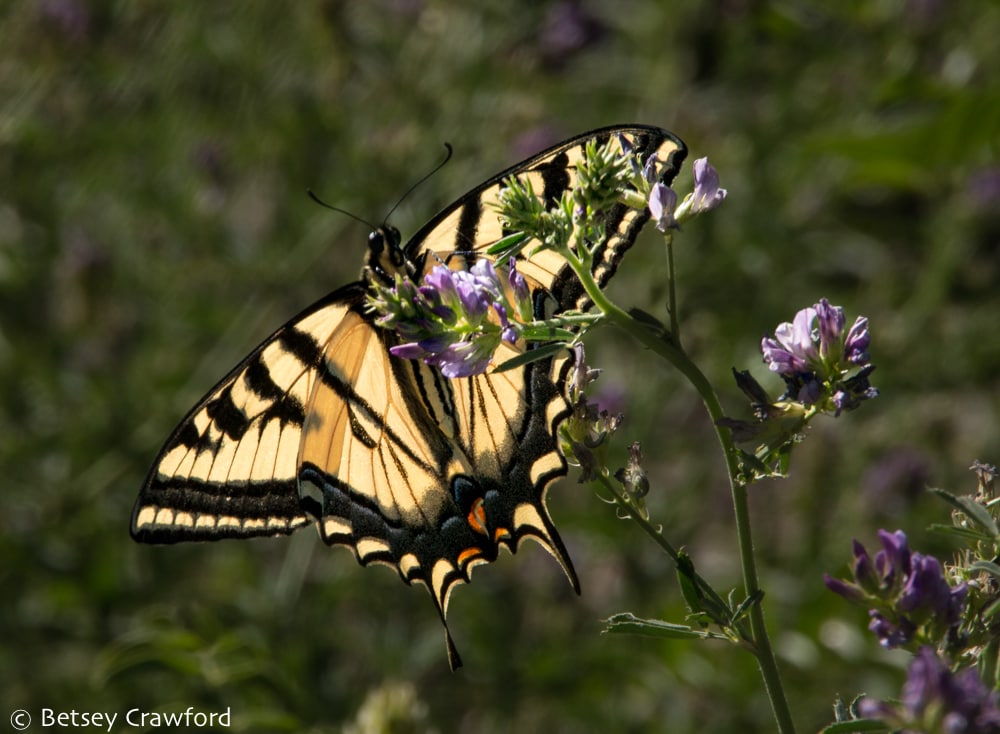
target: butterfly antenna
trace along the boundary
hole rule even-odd
[[[386,215],[383,221],[383,228],[393,213],[404,200],[418,187],[430,178],[448,163],[453,153],[453,148],[447,141],[443,144],[447,151],[444,159],[431,170],[412,185],[396,202]]]
[[[378,228],[370,222],[346,210],[329,204],[318,197],[311,189],[307,189],[307,194],[313,201],[327,209],[343,214],[367,226],[374,232]]]

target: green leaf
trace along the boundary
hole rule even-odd
[[[678,556],[677,571],[678,580],[683,597],[690,611],[697,613],[703,611],[702,596],[695,580],[695,574],[693,562],[687,553],[681,551]]]
[[[516,232],[500,239],[493,243],[486,251],[488,255],[499,255],[496,259],[496,264],[500,265],[512,255],[517,254],[532,237],[524,232]]]
[[[618,613],[605,620],[605,632],[619,634],[635,634],[652,637],[676,639],[715,639],[728,640],[725,636],[716,633],[695,629],[687,625],[675,624],[660,620],[653,620],[640,618],[630,613]]]
[[[944,490],[931,487],[931,491],[968,516],[970,520],[990,534],[992,540],[1000,536],[1000,531],[995,520],[986,508],[969,496],[956,496]]]
[[[928,526],[930,531],[946,536],[952,536],[952,538],[966,542],[970,544],[995,542],[996,538],[991,537],[979,531],[942,524],[935,523]]]
[[[983,610],[982,615],[983,619],[988,620],[992,620],[997,614],[1000,610],[1000,600],[998,600],[993,602],[989,605]]]
[[[976,571],[980,571],[988,573],[996,578],[1000,578],[1000,565],[990,561],[979,560],[970,565],[970,569]]]
[[[759,589],[740,603],[733,613],[733,621],[739,621],[749,612],[752,607],[760,603],[764,596],[764,592]]]
[[[504,362],[495,368],[494,372],[502,372],[551,357],[566,349],[565,343],[554,343],[541,346],[527,351]]]

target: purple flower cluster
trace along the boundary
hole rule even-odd
[[[824,580],[828,588],[853,602],[871,607],[869,629],[875,633],[883,647],[894,648],[915,641],[936,642],[960,622],[968,590],[964,583],[953,588],[947,583],[941,562],[932,556],[909,552],[906,535],[899,529],[894,534],[881,529],[878,534],[883,547],[872,560],[865,546],[855,539],[853,546],[854,560],[853,569],[854,581],[850,582],[824,575]]]
[[[997,734],[1000,730],[1000,710],[998,706],[997,693],[988,689],[972,668],[954,673],[941,661],[931,647],[922,647],[916,654],[908,669],[907,679],[899,702],[894,704],[867,698],[861,700],[858,705],[859,713],[864,717],[881,719],[892,728],[909,732],[945,732],[949,734]]]
[[[679,228],[679,221],[717,208],[727,196],[727,190],[719,187],[720,180],[718,173],[705,157],[695,160],[693,167],[695,187],[693,192],[687,196],[681,205],[677,207],[677,195],[672,189],[658,181],[657,168],[658,160],[652,155],[646,162],[641,174],[650,187],[647,205],[660,232]]]
[[[845,331],[846,317],[843,308],[831,305],[825,298],[814,305],[799,311],[791,322],[782,323],[776,328],[774,337],[762,338],[761,350],[770,370],[782,376],[788,388],[787,397],[807,405],[813,405],[829,399],[835,413],[856,408],[861,401],[877,396],[877,390],[869,384],[868,377],[875,367],[869,363],[870,334],[867,317],[858,317],[850,328]],[[854,368],[861,368],[857,375],[847,378],[848,373]]]
[[[394,356],[409,359],[419,359],[440,369],[443,375],[450,378],[466,377],[484,372],[501,341],[513,344],[520,336],[520,323],[511,320],[510,313],[523,319],[531,314],[530,295],[524,278],[516,270],[512,260],[506,285],[489,259],[480,259],[468,271],[453,270],[443,265],[436,266],[425,275],[419,287],[407,278],[398,277],[393,288],[378,287],[368,303],[380,315],[376,321],[380,326],[393,329],[403,343],[389,348]]]

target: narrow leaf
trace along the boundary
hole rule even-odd
[[[620,634],[635,634],[652,637],[676,639],[729,639],[719,634],[695,629],[687,625],[681,625],[659,620],[641,619],[630,613],[619,613],[605,620],[605,632]]]
[[[1000,578],[1000,565],[990,561],[979,560],[973,563],[970,567],[972,570],[985,572],[997,578]]]
[[[519,367],[554,356],[565,349],[565,344],[561,343],[554,343],[527,350],[527,351],[502,363],[494,369],[495,373],[505,371]]]
[[[497,257],[497,264],[501,264],[505,260],[512,254],[516,254],[531,237],[526,232],[515,232],[498,240],[487,248],[486,252],[490,255],[496,255],[503,253],[500,257]]]
[[[943,524],[935,523],[928,526],[931,531],[946,536],[950,536],[955,539],[965,541],[970,544],[981,543],[979,542],[988,543],[993,542],[998,539],[989,536],[980,531],[967,528],[962,528]]]
[[[969,496],[955,496],[944,490],[936,488],[930,490],[948,503],[965,514],[976,524],[982,528],[994,538],[1000,535],[1000,531],[993,517],[985,507]]]

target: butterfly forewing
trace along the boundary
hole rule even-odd
[[[133,511],[132,535],[144,542],[173,542],[288,533],[313,521],[298,500],[298,456],[306,405],[316,383],[325,343],[363,297],[364,290],[354,285],[336,292],[276,332],[204,397],[175,430],[152,467]]]
[[[635,153],[643,160],[654,154],[661,163],[660,178],[669,185],[688,152],[682,141],[666,131],[646,126],[614,126],[584,134],[563,142],[495,176],[470,192],[452,207],[441,212],[416,234],[408,244],[408,253],[413,259],[430,250],[451,264],[457,258],[463,258],[470,266],[494,243],[509,233],[503,230],[497,211],[500,191],[509,177],[514,176],[531,183],[533,190],[552,206],[577,180],[577,166],[589,141],[596,140],[600,145],[610,140],[620,151],[619,133],[630,141]],[[618,203],[605,214],[605,238],[595,246],[592,270],[599,285],[603,287],[615,273],[624,254],[633,244],[649,217],[648,211],[641,211]],[[585,310],[592,305],[561,256],[551,251],[541,251],[518,263],[518,270],[553,295],[557,303],[555,311]],[[425,264],[429,270],[438,260],[429,257]]]

